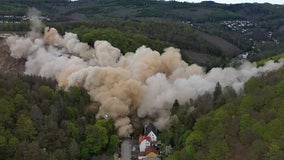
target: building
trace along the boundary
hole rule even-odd
[[[146,148],[150,146],[151,146],[151,137],[150,137],[146,135],[140,135],[139,138],[139,152],[145,152]]]
[[[158,156],[157,148],[153,146],[150,146],[145,149],[145,154],[147,158],[157,158]]]
[[[150,137],[151,137],[151,141],[154,142],[158,141],[157,140],[157,136],[158,132],[155,126],[151,123],[147,124],[149,125],[145,125],[144,131],[144,135],[146,135]]]
[[[160,160],[157,148],[157,137],[158,131],[152,123],[147,124],[149,125],[145,125],[144,130],[144,135],[140,135],[139,138],[139,147],[138,160]]]

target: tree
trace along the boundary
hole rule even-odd
[[[211,125],[212,119],[208,116],[201,116],[196,122],[193,128],[194,130],[198,130],[204,133],[206,133],[211,129]]]
[[[182,149],[177,148],[173,155],[168,158],[172,158],[181,159],[181,152],[184,148],[189,159],[235,159],[239,157],[239,148],[245,149],[242,153],[251,159],[284,159],[283,143],[284,131],[284,123],[283,119],[284,115],[283,102],[282,86],[274,80],[267,80],[266,77],[270,75],[264,75],[259,78],[253,78],[246,86],[248,87],[243,95],[237,95],[229,89],[228,92],[224,89],[226,99],[225,104],[219,107],[219,108],[197,118],[192,131],[188,133],[188,135]],[[178,117],[182,119],[184,114],[182,114]],[[181,113],[185,113],[186,110],[181,110]],[[175,125],[178,126],[181,121]],[[176,115],[179,111],[175,111]]]
[[[249,144],[253,142],[255,138],[254,132],[253,131],[251,127],[252,123],[252,121],[250,115],[246,113],[243,113],[240,117],[240,126],[239,133],[240,139],[243,144]]]
[[[266,143],[262,139],[259,139],[255,140],[252,144],[252,148],[256,155],[258,159],[259,159],[263,158],[265,153],[268,151],[268,147]]]
[[[74,160],[79,159],[80,151],[79,145],[77,143],[73,138],[71,142],[69,145],[68,151],[69,155],[69,158],[67,159]]]
[[[205,140],[204,133],[198,130],[194,131],[187,137],[185,144],[185,148],[186,152],[189,156],[189,158],[194,158],[197,151],[201,148],[204,141]]]
[[[211,143],[209,145],[209,153],[207,157],[208,160],[222,160],[222,159],[224,160],[229,159],[230,155],[230,150],[228,145],[226,141],[224,140],[214,140],[216,141],[211,141]]]
[[[267,123],[265,130],[264,128],[263,138],[268,141],[270,142],[274,140],[281,139],[284,135],[284,128],[282,126],[284,125],[283,120],[282,122],[279,118],[271,120],[268,124]]]
[[[0,124],[11,125],[14,123],[13,120],[14,114],[16,113],[15,106],[11,103],[9,102],[5,99],[0,99]]]
[[[260,138],[263,137],[263,134],[265,130],[265,124],[257,121],[258,122],[254,122],[251,127],[256,136]]]
[[[10,23],[5,23],[4,26],[3,30],[4,29],[6,31],[12,31],[14,27],[14,25],[13,24],[9,22]]]
[[[207,93],[206,93],[203,95],[198,97],[196,101],[194,103],[195,109],[196,107],[195,112],[198,117],[199,116],[207,113],[211,111],[212,111],[213,107],[213,98],[211,94]]]
[[[245,85],[245,91],[246,93],[250,93],[257,92],[261,87],[262,89],[263,85],[259,80],[256,80],[258,79],[254,77],[250,79]]]
[[[114,126],[112,121],[110,120],[103,119],[99,119],[97,120],[95,125],[102,127],[104,127],[106,130],[108,134],[109,137],[113,132],[114,134]]]
[[[278,94],[284,94],[284,81],[281,81],[277,86],[276,90]]]
[[[181,151],[175,151],[172,153],[173,154],[167,157],[166,156],[166,160],[185,160],[187,159],[182,159],[182,157],[181,153],[182,155]],[[189,158],[188,156],[187,158]]]
[[[63,148],[61,149],[57,149],[51,154],[51,158],[50,159],[60,160],[67,159],[68,159],[67,153],[65,149]]]
[[[270,143],[269,147],[269,151],[266,153],[265,158],[267,160],[276,160],[283,159],[284,157],[284,152],[277,143],[273,142],[271,143]]]
[[[169,145],[173,144],[173,137],[174,135],[172,130],[171,129],[167,129],[165,130],[159,134],[158,139],[159,140],[164,143],[164,144]]]
[[[25,99],[25,97],[20,94],[16,94],[15,98],[14,99],[14,103],[17,109],[22,110],[23,109],[27,109],[28,105],[28,101]]]
[[[13,156],[18,146],[19,142],[17,138],[13,135],[9,129],[5,129],[1,124],[0,127],[0,155],[4,157],[0,157],[4,159],[6,158],[7,159]]]
[[[53,89],[52,89],[48,86],[40,86],[39,90],[41,95],[43,99],[48,99],[52,100],[54,98],[55,94]]]
[[[106,128],[102,126],[96,124],[94,125],[90,125],[86,126],[85,135],[86,133],[85,140],[82,144],[81,153],[84,156],[86,156],[94,154],[98,154],[107,146],[108,142],[108,134]],[[83,157],[86,158],[90,158],[88,157]]]
[[[108,148],[107,146],[108,150],[107,151],[109,155],[110,155],[114,154],[117,148],[118,142],[119,144],[119,139],[117,135],[114,134],[110,136],[109,141]]]
[[[75,139],[79,139],[79,130],[77,126],[74,122],[66,120],[63,120],[60,125],[60,129],[61,127],[64,131],[66,135],[66,136],[71,137]]]
[[[23,114],[21,114],[18,119],[16,125],[16,133],[19,138],[24,141],[32,141],[35,137],[37,133],[37,131],[33,122],[29,117]]]
[[[35,106],[32,106],[30,111],[29,116],[34,123],[35,121],[36,126],[38,127],[43,125],[43,115],[41,110],[38,106],[34,105]]]
[[[35,159],[39,160],[43,160],[48,157],[44,157],[43,151],[39,146],[38,142],[36,141],[34,141],[30,143],[24,142],[23,142],[20,144],[18,150],[17,148],[17,153],[15,155],[15,159],[30,160]]]
[[[219,82],[218,81],[215,87],[215,89],[213,95],[214,101],[213,99],[214,103],[213,101],[214,105],[214,107],[216,107],[222,104],[221,103],[220,100],[221,102],[221,97],[220,97],[222,93],[222,88]]]

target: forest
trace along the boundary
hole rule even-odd
[[[259,77],[254,77],[247,82],[243,91],[239,95],[230,87],[223,88],[217,83],[213,94],[205,94],[198,97],[196,101],[182,105],[175,103],[171,112],[170,128],[160,132],[158,137],[162,144],[160,148],[163,157],[168,160],[185,160],[189,158],[194,159],[253,159],[276,160],[284,158],[283,146],[284,120],[283,100],[284,90],[284,67],[277,71],[266,73]],[[13,75],[8,74],[0,76],[0,92],[1,96],[0,111],[0,154],[2,160],[15,159],[89,159],[94,155],[107,155],[111,158],[120,141],[117,135],[112,119],[96,119],[95,115],[98,111],[98,106],[90,105],[90,98],[86,90],[76,87],[71,87],[67,90],[58,87],[54,80],[28,75]],[[172,146],[174,151],[165,153],[165,146]],[[137,138],[140,133],[138,129],[132,136]]]
[[[30,0],[26,1],[16,0],[10,1],[4,0],[0,0],[1,7],[0,16],[0,31],[20,32],[29,30],[29,25],[27,21],[18,21],[19,17],[27,15],[28,8],[33,7],[41,11],[41,15],[50,19],[45,22],[48,26],[54,26],[62,32],[68,31],[83,26],[94,29],[107,28],[115,29],[125,34],[134,34],[132,39],[135,39],[145,41],[145,37],[140,37],[143,35],[159,44],[154,48],[160,51],[164,44],[169,44],[184,50],[183,57],[187,62],[191,61],[211,68],[217,66],[225,66],[229,64],[230,59],[241,53],[250,53],[249,58],[252,61],[256,61],[281,53],[284,47],[283,40],[283,27],[284,19],[283,15],[284,7],[281,5],[273,5],[268,3],[260,4],[238,4],[232,5],[220,4],[208,1],[200,3],[185,3],[173,1],[137,0],[126,1],[122,0],[117,1],[111,0],[94,1],[86,0],[81,0],[74,2],[67,0],[56,1],[52,0],[44,0],[38,1]],[[234,30],[223,24],[228,21],[232,22],[243,21],[247,21],[252,25],[248,26],[243,26],[243,24],[236,24]],[[108,38],[110,37],[99,37],[97,38]],[[123,49],[128,45],[124,44]],[[135,42],[128,42],[127,43],[132,44]],[[99,30],[95,32],[100,32],[103,30]]]
[[[283,145],[284,128],[283,127],[284,122],[283,95],[284,87],[283,74],[284,70],[282,68],[275,72],[266,74],[260,77],[256,77],[249,80],[245,85],[244,92],[240,95],[236,95],[231,88],[227,88],[221,91],[217,83],[214,95],[202,95],[197,101],[192,104],[188,104],[174,107],[172,113],[171,127],[165,132],[161,132],[160,139],[169,144],[174,144],[175,151],[165,159],[170,160],[203,159],[249,159],[278,160],[284,158]],[[193,112],[190,111],[191,106],[195,108]]]
[[[115,47],[119,48],[123,55],[134,51],[142,45],[149,47],[162,53],[165,48],[172,46],[180,49],[182,58],[189,65],[195,63],[204,66],[204,70],[208,71],[214,67],[229,67],[231,59],[245,52],[249,52],[248,60],[257,61],[257,65],[261,66],[269,60],[277,61],[283,57],[284,40],[283,23],[283,6],[267,4],[249,4],[227,5],[210,2],[204,2],[196,4],[187,3],[145,0],[121,0],[117,1],[109,0],[81,0],[77,2],[49,0],[36,1],[32,0],[0,0],[1,9],[0,14],[0,33],[6,33],[25,35],[30,29],[31,22],[25,20],[15,23],[20,17],[25,16],[29,7],[34,7],[42,10],[42,15],[52,19],[44,22],[47,26],[57,28],[59,33],[70,32],[76,33],[81,41],[88,43],[91,48],[96,40],[107,40]],[[219,82],[215,85],[215,92],[202,94],[195,101],[191,100],[185,104],[179,104],[177,100],[172,107],[169,127],[159,132],[158,138],[161,143],[159,150],[163,159],[170,160],[203,160],[252,159],[275,160],[284,159],[284,67],[278,70],[255,77],[246,82],[243,90],[239,94],[231,87],[222,88]],[[96,115],[99,111],[100,103],[93,103],[88,92],[83,88],[78,87],[60,88],[55,80],[33,75],[17,74],[0,74],[0,160],[25,159],[61,160],[66,159],[89,159],[95,155],[103,155],[111,159],[117,150],[121,140],[118,136],[112,119],[106,118],[97,119]],[[142,131],[142,127],[135,130],[131,136],[136,139]],[[227,27],[233,24],[237,25],[248,22],[249,26],[233,28]],[[173,148],[167,152],[165,148]],[[11,19],[6,15],[12,15]]]
[[[90,159],[91,155],[100,154],[112,155],[115,151],[119,140],[111,120],[100,119],[96,120],[95,115],[97,108],[93,107],[89,107],[90,98],[88,94],[83,88],[72,87],[67,90],[56,88],[57,81],[35,76],[21,75],[1,75],[0,82],[0,92],[1,96],[0,113],[0,160],[19,159],[59,159]]]

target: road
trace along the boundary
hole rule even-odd
[[[121,145],[121,160],[130,160],[131,158],[131,139],[127,139],[123,140],[123,141]]]

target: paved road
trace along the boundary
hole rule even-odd
[[[121,145],[121,160],[130,160],[131,158],[131,139],[127,139],[123,140],[123,141]]]

